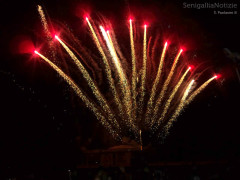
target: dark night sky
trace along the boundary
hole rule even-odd
[[[62,167],[73,166],[79,146],[84,146],[88,141],[82,139],[90,137],[95,138],[91,147],[96,148],[107,147],[102,145],[97,134],[102,127],[92,126],[93,120],[86,109],[78,110],[79,106],[63,83],[49,67],[37,61],[31,61],[29,55],[22,55],[12,52],[15,37],[21,35],[27,35],[35,41],[36,28],[40,25],[35,3],[6,1],[0,2],[1,12],[0,35],[1,39],[0,76],[1,85],[0,92],[0,101],[1,105],[0,112],[0,127],[1,161],[3,168],[12,168],[21,165],[28,167],[33,167],[57,164]],[[68,1],[41,1],[51,18],[62,19],[71,26],[81,22],[74,16],[73,9],[78,4],[85,8],[102,13],[113,19],[124,19],[127,15],[127,3],[141,18],[145,14],[156,24],[160,16],[165,23],[173,25],[174,31],[179,31],[180,39],[186,38],[191,48],[196,50],[201,57],[201,51],[214,66],[213,70],[222,73],[222,79],[210,85],[185,111],[176,122],[164,144],[156,146],[160,147],[159,153],[165,153],[166,159],[239,159],[240,147],[239,140],[240,136],[239,121],[240,84],[235,73],[234,64],[223,54],[223,48],[228,48],[232,51],[240,53],[239,44],[240,36],[239,15],[240,11],[238,7],[238,15],[213,15],[212,10],[205,9],[199,10],[182,8],[183,1],[174,2],[170,1],[123,1],[90,1],[86,2],[74,0]],[[85,120],[90,116],[90,122]],[[76,128],[76,123],[81,125]],[[80,138],[79,145],[77,139]],[[86,124],[87,129],[83,128]]]

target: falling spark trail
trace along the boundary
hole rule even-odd
[[[167,41],[164,46],[160,60],[160,61],[157,74],[153,84],[153,88],[152,86],[150,97],[147,105],[146,116],[146,121],[148,124],[150,119],[150,115],[152,112],[152,108],[156,93],[156,90],[159,83],[160,78],[162,71],[163,63],[165,56],[167,45]]]
[[[192,101],[193,101],[194,98],[200,93],[201,93],[201,91],[205,89],[211,81],[212,81],[218,77],[216,76],[215,76],[211,78],[204,83],[196,90],[191,94],[187,100],[186,99],[185,105],[187,105]]]
[[[135,49],[134,45],[133,30],[132,23],[132,19],[128,20],[130,21],[130,42],[131,48],[132,64],[132,91],[133,107],[133,111],[134,121],[136,118],[136,105],[137,107],[136,100],[136,85],[137,77],[136,64]]]
[[[154,121],[155,121],[157,117],[156,118],[159,108],[159,107],[162,101],[166,91],[173,75],[175,70],[176,65],[183,50],[181,49],[177,55],[175,59],[169,74],[165,82],[164,83],[163,87],[158,98],[154,109],[153,116],[151,121],[151,125],[152,125]]]
[[[187,87],[179,104],[171,118],[168,122],[166,126],[163,128],[165,128],[165,132],[168,133],[169,128],[173,125],[172,124],[176,119],[179,115],[183,109],[185,105],[186,99],[191,89],[194,82],[194,80],[192,80]]]
[[[39,4],[37,7],[39,15],[40,15],[40,18],[44,29],[44,33],[46,34],[47,39],[50,49],[54,62],[56,58],[56,57],[54,45],[51,33],[50,33],[47,21],[43,10],[42,9],[42,8]]]
[[[36,6],[38,7],[38,10],[40,17],[44,30],[45,33],[48,39],[49,40],[53,39],[52,38],[51,34],[49,30],[48,24],[44,13],[41,6],[40,5]]]
[[[164,118],[167,112],[170,107],[171,102],[179,88],[182,84],[184,79],[189,71],[190,71],[191,68],[189,67],[182,76],[181,78],[173,90],[171,94],[164,107],[164,109],[162,113],[161,112],[161,116],[160,118],[157,122],[157,126],[159,126],[161,122]]]
[[[125,80],[126,79],[124,74],[119,60],[117,56],[116,51],[115,51],[111,42],[109,38],[109,37],[106,32],[102,26],[100,26],[100,29],[107,44],[108,48],[113,60],[114,60],[114,63],[119,74],[121,81],[124,82]]]
[[[139,136],[140,142],[140,150],[142,151],[143,150],[142,143],[142,130],[139,130],[139,134],[140,138]]]
[[[118,60],[118,63],[121,67],[122,68],[121,62],[119,60],[116,50],[111,37],[109,33],[109,31],[105,31],[107,35],[107,37],[109,41],[111,48],[114,52]],[[123,70],[121,68],[121,70],[123,74]]]
[[[124,119],[123,113],[123,109],[122,104],[120,100],[114,84],[114,81],[112,77],[111,69],[110,67],[106,56],[101,45],[97,36],[88,18],[86,18],[88,24],[92,34],[93,39],[101,55],[105,66],[105,70],[107,75],[108,82],[110,86],[111,91],[114,97],[115,102],[118,107],[121,118]]]
[[[102,26],[100,26],[100,29],[104,38],[106,42],[110,53],[114,62],[116,68],[119,74],[119,75],[121,82],[120,84],[123,95],[124,102],[126,109],[129,122],[133,129],[136,134],[137,130],[132,118],[132,109],[131,94],[128,82],[124,73],[120,62],[118,58],[115,50],[113,46],[113,44],[110,37],[106,32]]]
[[[140,92],[139,109],[139,115],[142,116],[142,112],[144,99],[145,93],[146,73],[147,65],[146,67],[147,57],[147,52],[146,48],[147,44],[147,25],[144,25],[144,30],[143,47],[143,63],[142,72],[141,83]]]
[[[95,104],[90,101],[83,93],[81,89],[76,85],[74,81],[59,68],[47,58],[41,54],[37,51],[33,51],[36,52],[34,53],[38,55],[54,69],[69,85],[86,105],[94,114],[100,121],[112,134],[114,137],[118,136],[116,137],[120,138],[116,131],[114,131],[110,124],[106,121],[106,119],[98,109]]]
[[[74,62],[78,67],[83,76],[87,82],[89,86],[93,92],[93,93],[102,107],[104,111],[105,112],[109,115],[109,119],[112,123],[113,120],[115,126],[120,129],[119,124],[116,120],[113,114],[112,113],[110,108],[106,101],[98,89],[87,71],[76,56],[74,54],[62,40],[57,36],[54,37],[60,42],[60,43],[64,48],[73,60]]]

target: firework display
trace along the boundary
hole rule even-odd
[[[48,40],[49,47],[48,52],[44,49],[33,52],[51,66],[66,82],[74,91],[82,101],[93,113],[100,122],[116,139],[121,140],[122,137],[129,135],[142,145],[142,133],[146,131],[153,135],[161,136],[163,132],[168,133],[170,127],[186,106],[214,80],[219,76],[215,75],[198,86],[196,82],[200,75],[195,75],[192,71],[192,67],[182,61],[183,49],[178,47],[178,50],[170,51],[175,53],[168,53],[170,50],[169,42],[160,42],[151,36],[152,47],[150,41],[150,33],[146,23],[143,28],[141,38],[136,34],[136,24],[132,18],[128,21],[129,34],[128,45],[120,44],[117,40],[111,25],[107,20],[95,21],[89,17],[85,17],[86,24],[88,28],[88,32],[91,37],[94,44],[94,56],[90,51],[86,51],[83,45],[78,46],[80,52],[72,47],[66,32],[61,34],[52,36],[42,7],[38,5],[38,9],[43,27],[44,32]],[[68,60],[72,62],[87,85],[89,92],[73,79],[70,74],[66,72],[55,63],[58,58],[58,48],[59,44],[62,52],[69,56]],[[87,64],[93,61],[100,65],[103,73],[103,82],[105,79],[108,92],[107,94],[96,81],[93,68],[89,68]],[[152,72],[151,66],[157,65],[156,72]],[[121,50],[124,45],[124,49],[130,47],[126,54]],[[156,46],[160,46],[162,50],[159,53]],[[51,56],[51,61],[44,54]],[[91,61],[86,60],[91,59]]]

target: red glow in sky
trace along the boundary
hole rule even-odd
[[[80,3],[74,7],[75,11],[74,9],[74,13],[77,17],[82,18],[84,17],[86,19],[87,16],[88,18],[91,13],[91,9],[92,9],[90,5],[85,3],[86,4],[82,3]]]
[[[55,40],[56,39],[58,39],[60,38],[56,35],[54,35]]]
[[[10,45],[10,48],[11,52],[19,54],[28,54],[32,53],[35,49],[34,45],[32,41],[29,37],[25,36],[19,36],[15,37],[12,41]]]
[[[189,65],[188,68],[190,71],[195,67],[193,65]]]
[[[129,22],[132,22],[133,20],[133,18],[131,17],[129,17]]]
[[[221,77],[221,75],[220,74],[216,74],[214,77],[216,78],[214,79],[217,79]]]
[[[164,45],[165,46],[169,45],[168,44],[167,40]]]

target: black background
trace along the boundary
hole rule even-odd
[[[96,125],[95,120],[88,110],[80,108],[72,99],[72,95],[63,83],[47,65],[31,59],[31,55],[22,55],[12,52],[12,43],[17,35],[29,35],[34,40],[33,34],[35,34],[40,24],[36,8],[38,3],[44,6],[51,17],[65,22],[71,26],[82,22],[73,14],[76,4],[92,12],[97,11],[113,20],[118,19],[124,21],[127,17],[128,7],[142,18],[146,15],[155,24],[162,20],[166,24],[171,24],[174,32],[178,32],[180,36],[191,44],[190,48],[196,50],[199,54],[203,53],[208,57],[207,61],[213,66],[213,71],[221,73],[221,79],[211,85],[188,107],[175,124],[164,144],[158,144],[154,145],[166,160],[217,160],[230,159],[234,162],[238,162],[240,149],[239,140],[240,136],[239,129],[239,116],[240,84],[234,69],[236,64],[224,55],[223,48],[227,48],[234,52],[240,52],[239,47],[240,34],[239,15],[214,15],[212,9],[184,9],[182,0],[177,2],[169,1],[93,1],[43,1],[39,2],[17,1],[9,1],[1,2],[0,45],[0,80],[1,84],[0,91],[0,144],[1,168],[5,171],[4,178],[20,169],[23,170],[47,168],[60,168],[67,169],[75,166],[81,148],[106,148],[112,144],[103,143],[98,133],[103,132],[101,125]],[[91,143],[87,143],[90,138]]]

